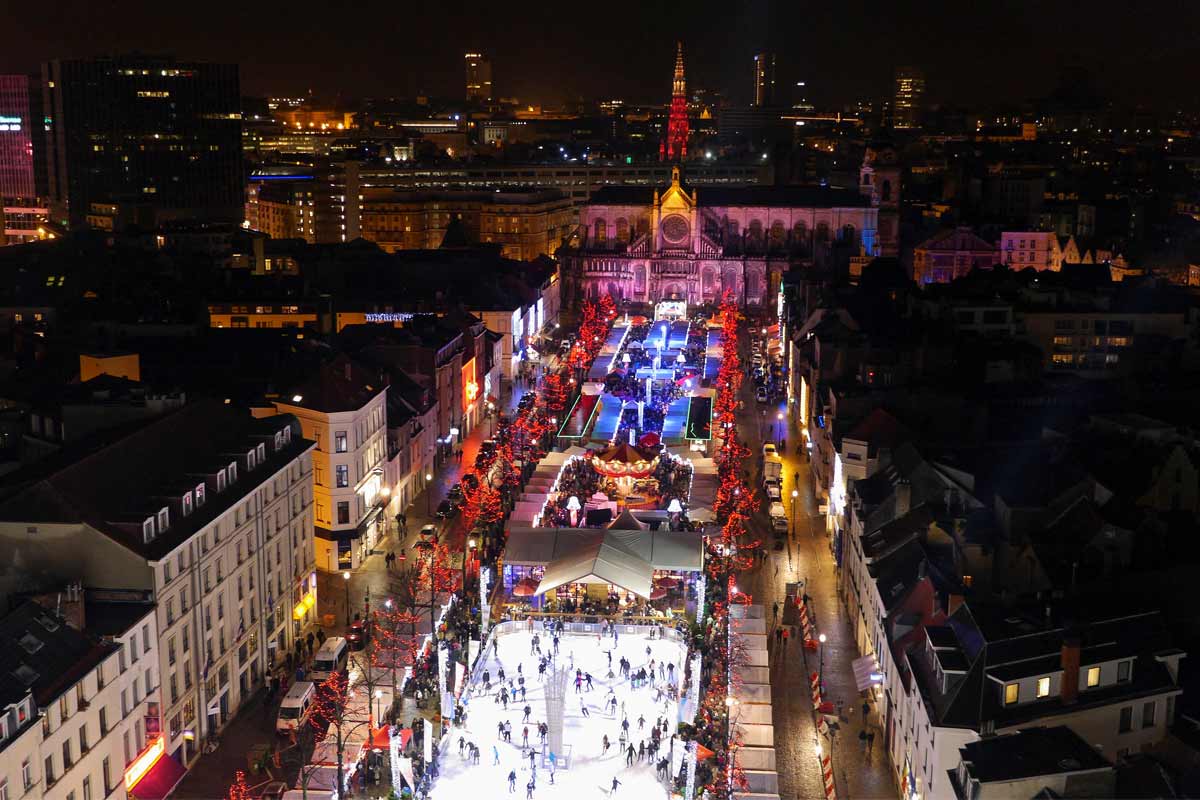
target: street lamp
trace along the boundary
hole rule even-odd
[[[799,491],[797,489],[793,489],[791,493],[792,501],[792,532],[793,538],[796,534],[796,509]]]
[[[348,628],[350,624],[350,571],[344,571],[343,574],[345,589],[345,604],[346,608],[345,613],[345,622]]]
[[[820,645],[819,660],[819,683],[823,688],[823,647],[826,640],[826,635],[822,633],[817,637]]]
[[[467,543],[469,547],[463,552],[462,573],[462,589],[464,603],[467,599],[467,569],[468,559],[476,547],[476,539],[470,538]]]
[[[782,440],[782,421],[784,416],[782,412],[778,412],[776,417],[777,421],[777,440]]]
[[[430,485],[433,479],[433,475],[430,473],[426,473],[425,476],[426,484],[427,506],[427,517],[432,517],[431,502],[431,489]]]
[[[374,693],[376,709],[375,722],[377,726],[381,723],[381,709],[380,709],[382,694],[383,694],[381,689],[376,689]]]

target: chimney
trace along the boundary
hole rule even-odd
[[[1079,638],[1075,636],[1066,636],[1063,641],[1061,649],[1061,667],[1063,672],[1060,693],[1063,704],[1068,705],[1076,703],[1078,699],[1080,663],[1081,659],[1081,644]]]
[[[955,593],[949,595],[947,599],[946,610],[946,614],[948,617],[952,615],[964,604],[965,600],[964,595]]]
[[[346,382],[352,381],[352,368],[351,364],[348,360],[344,365],[344,374]]]
[[[910,511],[911,503],[911,485],[906,479],[902,479],[896,484],[895,491],[896,504],[895,515],[897,518],[905,515]]]

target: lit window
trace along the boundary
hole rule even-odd
[[[1037,686],[1037,698],[1043,698],[1049,696],[1050,692],[1050,677],[1043,677],[1038,679]]]
[[[1093,688],[1099,685],[1100,681],[1100,667],[1090,667],[1087,673],[1086,686],[1089,688]]]
[[[1011,705],[1017,703],[1019,699],[1019,684],[1014,683],[1005,685],[1005,705]]]

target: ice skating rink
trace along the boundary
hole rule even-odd
[[[619,743],[623,717],[629,721],[628,738],[636,751],[642,741],[650,747],[652,726],[661,718],[668,722],[657,759],[670,755],[670,736],[676,729],[678,703],[665,690],[669,679],[678,687],[682,682],[686,651],[684,645],[668,639],[650,639],[648,635],[619,634],[614,648],[613,636],[566,632],[560,639],[555,665],[568,669],[569,678],[564,694],[563,743],[571,763],[556,770],[553,785],[537,725],[547,720],[544,685],[539,679],[539,656],[531,651],[534,632],[520,631],[498,637],[498,658],[489,645],[477,674],[490,673],[491,693],[485,693],[481,677],[469,687],[466,727],[453,727],[440,760],[440,774],[431,793],[432,800],[488,800],[505,797],[525,798],[531,774],[529,748],[523,747],[523,728],[529,727],[529,745],[536,751],[535,798],[593,798],[610,796],[614,776],[620,783],[614,796],[633,798],[666,797],[666,786],[657,778],[655,758],[636,759],[630,767]],[[632,676],[655,660],[655,682],[634,688],[618,667],[622,656],[630,663]],[[506,709],[499,701],[499,670],[503,666],[506,682],[518,690]],[[471,764],[466,747],[459,756],[459,737],[479,747],[479,764]],[[591,674],[594,688],[576,691],[575,669]],[[552,654],[552,634],[539,631],[541,653]],[[511,722],[512,742],[503,741],[498,731],[498,723]],[[674,665],[673,678],[662,680],[658,666],[663,662]],[[616,712],[605,708],[611,690],[616,699]],[[525,677],[526,699],[520,699],[518,677]],[[515,786],[510,796],[508,775],[516,770]],[[602,755],[605,733],[612,746]],[[529,722],[524,722],[524,706],[531,707]],[[614,678],[609,679],[609,650]],[[656,689],[664,690],[656,703]],[[580,705],[586,705],[589,716],[585,716]]]

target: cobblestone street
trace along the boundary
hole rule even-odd
[[[814,493],[807,460],[795,455],[800,433],[778,429],[774,423],[764,423],[763,409],[771,419],[779,409],[754,402],[752,382],[743,384],[745,406],[738,416],[740,435],[752,451],[750,473],[755,486],[762,485],[758,460],[765,436],[769,442],[780,433],[787,433],[787,447],[779,447],[784,463],[783,502],[796,527],[781,550],[774,550],[765,503],[753,522],[769,554],[764,564],[742,575],[739,586],[769,613],[775,601],[783,608],[787,583],[804,580],[816,632],[825,634],[824,667],[825,699],[840,705],[843,713],[834,736],[832,760],[838,796],[844,800],[864,798],[895,798],[899,794],[887,761],[874,707],[868,725],[877,732],[874,753],[869,756],[861,748],[858,736],[863,727],[862,700],[856,686],[851,662],[858,656],[853,630],[838,598],[836,570]],[[822,777],[814,747],[817,740],[809,680],[811,672],[821,670],[821,653],[805,651],[801,635],[793,627],[786,649],[775,644],[775,619],[769,629],[775,742],[781,798],[824,798]],[[795,510],[791,505],[793,488],[799,491]],[[829,740],[821,736],[822,747],[829,749]]]

